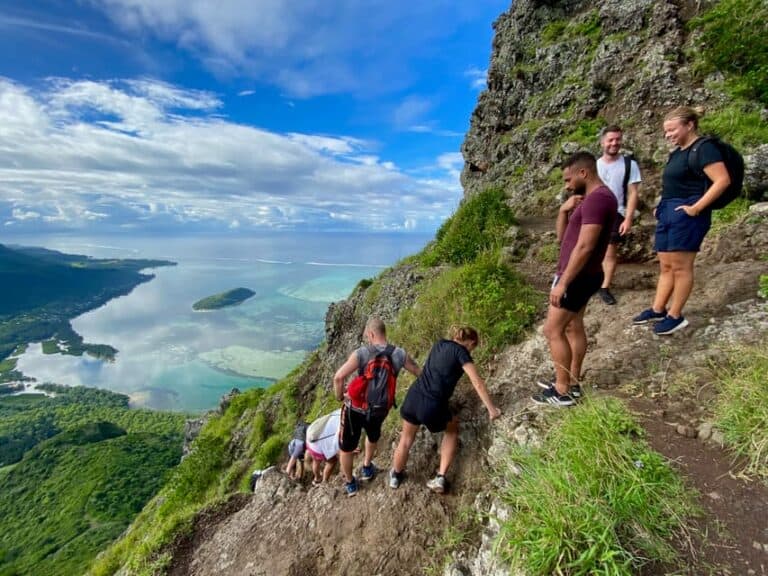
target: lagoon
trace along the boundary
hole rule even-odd
[[[267,385],[286,374],[323,340],[325,314],[330,303],[346,298],[359,280],[372,277],[398,260],[419,250],[430,239],[424,236],[367,234],[291,234],[279,232],[257,236],[141,237],[116,236],[98,237],[63,235],[5,237],[0,242],[36,246],[104,258],[155,258],[176,261],[178,266],[150,270],[156,277],[133,291],[71,321],[74,329],[89,343],[108,344],[119,350],[114,362],[92,358],[43,353],[41,344],[32,344],[19,358],[17,368],[38,381],[105,388],[129,395],[133,406],[196,412],[216,407],[220,397],[234,387],[242,389]],[[203,312],[192,311],[192,304],[204,297],[228,290],[235,286],[247,287],[257,293],[239,306]]]

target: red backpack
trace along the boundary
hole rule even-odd
[[[378,416],[385,415],[395,404],[396,382],[396,373],[391,355],[396,348],[389,343],[384,350],[380,351],[373,346],[369,346],[369,360],[365,365],[358,368],[358,375],[350,381],[347,390],[350,408],[361,413]]]

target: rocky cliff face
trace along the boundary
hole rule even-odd
[[[557,167],[568,154],[583,147],[597,152],[598,129],[609,123],[617,123],[625,129],[625,146],[637,155],[645,174],[641,198],[649,205],[659,191],[657,174],[668,152],[661,133],[662,116],[672,107],[687,104],[713,109],[725,102],[725,95],[707,87],[713,83],[693,77],[689,55],[695,52],[697,38],[686,33],[685,22],[706,3],[681,0],[567,0],[561,1],[519,0],[494,23],[495,34],[486,90],[480,95],[462,151],[466,162],[461,179],[468,196],[489,186],[503,186],[520,214],[547,213],[555,206],[561,186]]]

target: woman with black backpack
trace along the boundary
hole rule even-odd
[[[688,322],[681,313],[692,291],[694,279],[694,261],[701,244],[711,225],[712,204],[730,187],[731,179],[725,162],[726,146],[717,140],[708,138],[702,139],[698,132],[699,113],[689,107],[678,107],[667,115],[663,124],[665,138],[675,146],[663,171],[663,187],[661,200],[655,211],[657,222],[654,245],[659,257],[660,272],[653,304],[633,319],[634,324],[655,323],[654,334],[667,335],[686,327]]]
[[[449,401],[461,376],[466,374],[486,408],[491,420],[498,418],[502,413],[493,403],[482,379],[479,375],[470,354],[479,344],[478,332],[472,327],[454,327],[451,331],[451,338],[438,341],[432,348],[420,375],[409,389],[400,411],[403,422],[403,428],[398,446],[393,457],[393,464],[389,477],[389,486],[394,489],[398,488],[403,478],[403,472],[408,459],[409,451],[422,424],[432,433],[443,432],[440,453],[440,463],[437,475],[427,483],[427,487],[434,492],[443,493],[446,488],[445,475],[453,460],[458,446],[459,418],[450,408]]]

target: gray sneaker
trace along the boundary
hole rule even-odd
[[[390,469],[389,476],[389,487],[392,489],[397,489],[401,483],[403,479],[403,472],[396,473],[394,469]]]
[[[429,489],[436,493],[443,494],[445,491],[446,482],[444,476],[438,474],[436,477],[429,481],[426,485]]]

